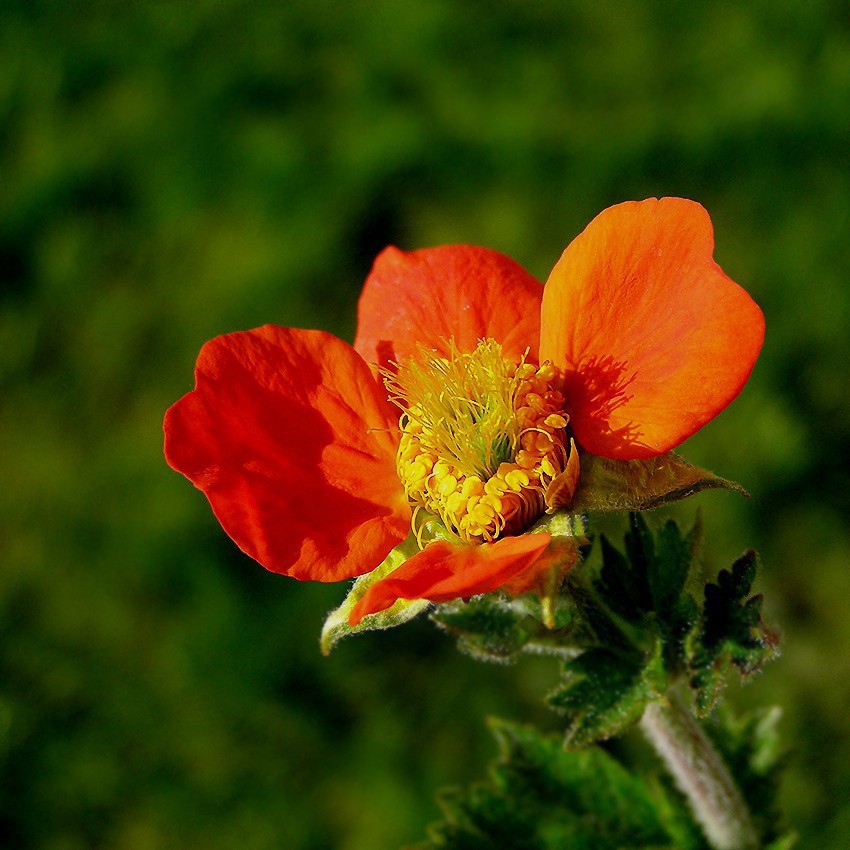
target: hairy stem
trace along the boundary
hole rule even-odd
[[[642,730],[670,771],[680,789],[685,795],[713,850],[758,850],[759,841],[746,804],[727,767],[692,715],[675,694],[670,694],[668,704],[653,703],[648,706],[641,721]]]

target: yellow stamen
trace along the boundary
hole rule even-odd
[[[390,395],[403,411],[400,421],[401,438],[396,467],[411,504],[439,516],[448,530],[467,542],[493,541],[503,533],[517,533],[530,525],[545,510],[544,496],[553,479],[562,473],[569,453],[563,397],[552,385],[557,373],[549,362],[537,367],[522,360],[517,364],[505,359],[499,344],[490,339],[481,341],[473,353],[461,353],[450,340],[448,357],[422,348],[417,356],[384,375]]]

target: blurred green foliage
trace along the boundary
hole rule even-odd
[[[786,708],[780,731],[796,748],[783,799],[805,847],[844,848],[850,844],[850,569],[850,415],[846,374],[850,345],[850,16],[840,0],[727,2],[457,2],[453,0],[134,3],[5,0],[0,11],[0,554],[0,825],[10,849],[78,850],[388,848],[417,841],[437,814],[433,790],[477,777],[494,752],[481,718],[488,713],[559,729],[540,702],[555,672],[544,658],[505,667],[476,664],[426,622],[345,641],[325,660],[317,647],[321,622],[345,589],[274,577],[240,554],[218,528],[202,496],[166,467],[161,455],[161,413],[190,386],[195,353],[212,335],[272,322],[353,334],[357,293],[375,254],[388,242],[407,248],[450,242],[484,244],[511,254],[542,279],[569,240],[603,207],[623,199],[672,194],[699,199],[713,215],[719,263],[764,306],[769,330],[762,358],[740,400],[683,448],[690,460],[743,483],[755,498],[711,492],[663,514],[688,518],[704,506],[708,563],[723,567],[749,545],[763,553],[767,615],[784,629],[784,657],[748,688],[727,693],[738,706],[777,702]]]

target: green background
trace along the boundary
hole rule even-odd
[[[848,564],[850,417],[846,386],[850,338],[850,12],[843,2],[406,2],[17,3],[7,0],[0,11],[0,694],[0,824],[11,848],[66,850],[393,848],[419,839],[437,814],[433,790],[479,776],[494,750],[482,722],[487,714],[560,726],[540,704],[555,675],[554,663],[533,657],[510,667],[484,666],[459,654],[427,621],[346,641],[326,660],[318,652],[319,627],[345,587],[300,583],[267,573],[236,550],[217,525],[203,497],[161,459],[161,416],[190,387],[196,351],[211,336],[268,322],[353,334],[356,298],[374,256],[387,242],[408,248],[451,242],[482,244],[508,253],[543,280],[562,249],[600,209],[620,200],[670,194],[698,199],[713,215],[719,263],[763,305],[769,329],[763,354],[742,397],[682,449],[689,459],[743,483],[754,497],[707,493],[675,510],[687,522],[701,504],[707,528],[706,564],[719,569],[749,545],[763,552],[768,615],[784,629],[784,656],[747,688],[726,691],[737,706],[780,702],[793,755],[782,798],[806,848],[850,847],[850,570]]]

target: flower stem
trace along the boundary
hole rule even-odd
[[[746,804],[727,767],[692,715],[675,694],[669,694],[667,703],[650,703],[641,719],[641,728],[675,779],[678,786],[685,795],[713,850],[758,850],[759,841]]]

